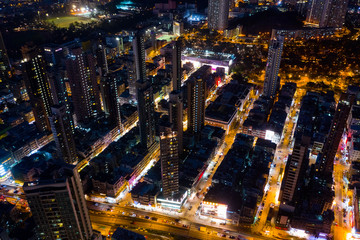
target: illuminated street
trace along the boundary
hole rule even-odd
[[[148,230],[153,229],[168,232],[177,235],[195,238],[196,239],[222,239],[218,237],[218,233],[235,236],[239,235],[236,230],[238,228],[229,226],[221,227],[215,227],[208,225],[202,225],[194,221],[190,221],[183,218],[175,218],[153,212],[142,211],[138,209],[121,207],[115,206],[111,212],[97,211],[90,210],[91,218],[92,222],[99,230],[111,232],[113,228],[119,225],[124,225],[128,227],[143,228]],[[245,233],[241,235],[246,239],[267,239],[256,235]],[[206,226],[206,232],[202,232],[199,230],[201,226]],[[180,221],[176,223],[176,219],[180,219]],[[150,219],[145,219],[147,215]],[[151,219],[155,217],[156,221]],[[88,204],[94,205],[89,202]],[[185,223],[186,227],[183,226]],[[91,210],[93,207],[90,207]]]

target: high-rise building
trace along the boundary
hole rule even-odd
[[[153,50],[156,51],[158,50],[158,46],[156,37],[156,33],[153,29],[152,31],[151,29],[150,36],[152,47]]]
[[[47,71],[49,79],[49,82],[54,104],[59,105],[66,104],[69,108],[68,96],[65,85],[65,81],[66,73],[63,62],[64,58],[64,49],[58,45],[52,44],[48,44],[43,47],[43,56],[45,61],[47,65]]]
[[[156,133],[155,124],[155,114],[153,94],[152,88],[149,82],[139,80],[136,82],[137,90],[137,95],[139,120],[140,134],[141,142],[142,146],[148,149],[155,143],[155,137]]]
[[[129,91],[130,95],[135,96],[136,96],[136,77],[137,79],[136,72],[136,68],[134,63],[134,59],[132,58],[126,58],[128,59],[124,59],[124,66],[126,67],[127,77],[128,87],[129,85]]]
[[[308,0],[297,0],[296,6],[295,7],[295,11],[301,15],[299,16],[306,17],[307,13]]]
[[[135,64],[136,70],[135,68],[136,74],[136,80],[141,80],[145,81],[147,80],[146,71],[145,51],[144,40],[144,36],[139,33],[138,33],[134,39],[133,42],[133,48],[135,60]]]
[[[316,25],[320,27],[328,27],[341,28],[345,21],[345,17],[349,0],[310,0],[308,3],[308,10],[306,20],[306,22],[312,24]]]
[[[208,28],[214,30],[218,30],[222,31],[226,29],[228,25],[229,7],[229,0],[209,0],[208,7]]]
[[[77,239],[86,240],[91,239],[93,233],[81,181],[76,167],[72,165],[66,165],[64,166],[53,166],[53,169],[47,169],[46,174],[43,174],[38,181],[32,182],[24,182],[23,189],[36,224],[36,231],[38,239]]]
[[[49,82],[48,77],[46,71],[46,65],[42,55],[38,54],[36,50],[27,53],[28,58],[23,60],[24,71],[24,75],[25,83],[30,100],[34,115],[35,119],[35,123],[39,131],[51,130],[49,121],[49,117],[51,114],[51,106],[53,105]]]
[[[285,171],[280,191],[279,200],[281,204],[285,204],[294,206],[294,195],[297,189],[299,179],[301,179],[301,176],[308,165],[308,150],[306,144],[295,143],[292,154],[290,155],[286,165]]]
[[[104,112],[108,115],[111,122],[113,124],[119,127],[119,131],[120,130],[122,125],[121,120],[120,108],[121,106],[119,99],[116,74],[111,74],[111,73],[102,78],[100,86],[102,101],[103,102]]]
[[[47,71],[53,103],[55,105],[65,106],[66,110],[69,115],[71,109],[68,92],[65,85],[66,71],[64,64],[64,49],[58,45],[52,44],[48,44],[50,45],[45,45],[43,49],[43,53],[44,59],[47,65]],[[71,128],[74,133],[74,123],[71,115],[70,117]]]
[[[184,31],[184,23],[182,22],[177,21],[173,21],[173,34],[177,36],[181,36],[181,35]]]
[[[168,126],[160,126],[160,154],[161,166],[162,180],[163,194],[165,198],[169,198],[174,196],[174,195],[178,194],[179,190],[179,181],[178,164],[179,166],[178,139],[177,132],[173,130],[170,123]]]
[[[94,115],[95,115],[101,112],[100,96],[99,89],[98,80],[98,76],[96,72],[96,67],[95,62],[96,64],[96,60],[95,58],[91,52],[85,52],[84,55],[85,65],[89,73],[90,85],[91,88],[89,90],[92,104],[92,108]]]
[[[96,55],[97,65],[99,69],[100,75],[103,76],[109,72],[108,67],[106,52],[106,49],[102,43],[98,44],[96,51]]]
[[[75,144],[73,137],[73,131],[71,121],[72,121],[70,113],[66,109],[65,105],[59,106],[61,105],[55,105],[51,108],[52,110],[52,115],[50,118],[50,122],[56,145],[58,151],[63,160],[67,163],[71,164],[76,163],[78,159]]]
[[[170,104],[169,108],[170,122],[173,126],[172,129],[177,132],[178,142],[179,151],[178,152],[180,157],[182,155],[183,151],[183,104],[182,95],[180,91],[174,91],[170,93],[169,98],[169,104]]]
[[[182,45],[181,39],[179,39],[174,43],[172,51],[172,84],[173,90],[179,90],[181,89],[182,81],[182,71],[181,66],[182,68],[181,61],[181,50],[182,48],[181,43]]]
[[[193,134],[199,134],[204,125],[205,121],[205,111],[206,89],[206,83],[201,77],[195,78],[193,77],[187,81],[187,97],[188,111],[187,115],[188,119],[188,131]]]
[[[0,33],[0,84],[7,82],[7,80],[11,75],[11,67],[10,62],[8,57],[7,52],[3,39],[1,32]]]
[[[70,83],[75,114],[77,122],[84,122],[88,121],[91,117],[96,116],[99,111],[100,107],[100,103],[99,92],[96,78],[96,74],[93,56],[90,54],[84,54],[81,48],[74,48],[71,52],[66,61],[66,67],[68,78]]]
[[[330,131],[323,147],[322,152],[319,156],[320,159],[318,167],[319,172],[325,175],[331,176],[333,169],[334,160],[342,137],[345,129],[350,111],[354,101],[354,96],[349,94],[342,94],[341,96],[334,115]]]
[[[332,4],[326,27],[342,28],[345,22],[345,19],[348,7],[349,0],[333,0],[332,3]]]
[[[69,102],[69,97],[66,89],[65,82],[65,69],[60,66],[55,66],[48,68],[48,72],[47,70],[48,75],[51,92],[53,100],[53,103],[59,105],[66,105],[67,109],[70,109]]]
[[[66,49],[59,45],[50,43],[43,46],[43,56],[48,67],[59,66],[63,64],[64,57],[66,53]]]
[[[280,85],[280,79],[278,75],[281,61],[281,57],[283,49],[284,41],[284,36],[278,34],[277,35],[275,30],[273,30],[273,33],[270,41],[268,53],[268,57],[266,67],[265,77],[264,84],[264,95],[270,97],[274,97]]]

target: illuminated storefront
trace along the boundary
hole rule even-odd
[[[227,212],[228,206],[224,204],[222,204],[210,202],[203,201],[201,205],[201,215],[212,217],[212,221],[222,220],[221,221],[228,219],[227,218]]]

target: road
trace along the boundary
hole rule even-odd
[[[150,212],[130,207],[113,206],[111,211],[103,210],[108,208],[111,205],[100,204],[102,205],[96,207],[93,202],[88,202],[88,206],[91,210],[89,211],[92,223],[94,228],[102,232],[102,234],[107,235],[113,232],[116,228],[120,226],[128,228],[133,228],[133,227],[146,229],[147,231],[156,230],[167,232],[175,235],[199,239],[225,239],[218,237],[218,234],[230,236],[239,236],[238,228],[234,226],[212,226],[196,223],[180,217],[177,218],[155,212]],[[240,234],[246,239],[267,239],[257,235],[251,234]],[[199,231],[200,227],[206,227],[206,231],[204,232]]]
[[[190,220],[203,222],[205,223],[209,223],[209,220],[205,220],[199,219],[196,213],[197,210],[204,198],[206,194],[208,189],[211,185],[213,176],[220,165],[222,161],[228,152],[231,148],[234,142],[236,134],[240,132],[239,126],[241,126],[244,120],[245,120],[257,97],[258,96],[251,96],[252,101],[247,104],[249,107],[244,111],[240,113],[233,126],[225,136],[224,140],[221,144],[219,149],[217,153],[211,161],[202,178],[192,190],[194,194],[193,198],[188,200],[184,207],[183,214],[182,216]],[[194,195],[198,192],[198,196]],[[230,82],[229,78],[227,82]]]
[[[345,140],[346,142],[346,134],[343,139],[340,143],[340,147],[337,153],[337,159],[334,163],[334,173],[333,171],[335,197],[333,206],[335,217],[333,229],[334,237],[336,239],[347,239],[351,232],[349,213],[352,209],[351,202],[350,202],[347,194],[348,190],[348,184],[346,181],[346,175],[349,170],[350,166],[346,161],[347,150]]]
[[[289,235],[283,231],[276,229],[273,224],[267,223],[267,217],[271,208],[278,209],[280,203],[278,201],[283,173],[285,169],[286,163],[288,156],[291,152],[291,141],[288,139],[292,139],[297,120],[297,113],[300,107],[300,102],[305,92],[298,88],[294,96],[294,101],[293,105],[290,110],[284,126],[282,137],[276,149],[274,156],[273,162],[270,169],[269,174],[267,186],[268,189],[264,196],[262,200],[256,216],[256,222],[253,227],[253,231],[262,233],[266,236],[275,236],[280,237]],[[280,172],[282,173],[280,176]]]

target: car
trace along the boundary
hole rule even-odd
[[[236,237],[231,235],[230,234],[229,239],[235,239]]]
[[[185,228],[188,228],[188,225],[185,224],[181,225]]]
[[[155,217],[151,217],[151,220],[155,221],[159,220]]]
[[[14,194],[17,194],[18,192],[18,190],[16,190],[15,189]]]
[[[145,219],[150,219],[150,217],[149,216],[145,216]]]
[[[131,224],[135,224],[135,221],[131,221]]]
[[[226,223],[225,222],[221,222],[220,225],[226,225]]]
[[[222,234],[222,237],[226,238],[226,234]]]

